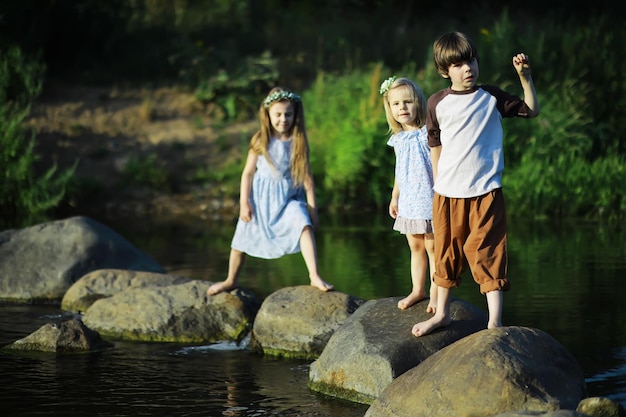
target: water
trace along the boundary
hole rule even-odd
[[[2,416],[300,416],[355,417],[364,415],[367,406],[334,399],[311,392],[307,387],[309,361],[265,358],[247,351],[245,344],[226,343],[202,346],[171,344],[115,342],[115,348],[103,352],[73,355],[32,353],[24,354],[0,353]],[[573,223],[554,224],[511,221],[509,227],[509,273],[514,288],[505,295],[504,324],[539,328],[553,336],[576,357],[584,371],[590,396],[606,396],[626,406],[626,296],[626,240],[623,227]],[[402,295],[410,290],[408,251],[405,239],[391,230],[391,220],[372,212],[361,219],[321,216],[322,227],[317,234],[321,272],[338,290],[368,299]],[[121,219],[110,221],[99,219],[126,237],[172,272],[197,279],[218,280],[224,276],[233,228],[233,221],[191,220],[185,223],[147,224]],[[270,261],[248,258],[240,283],[264,298],[280,287],[307,284],[307,274],[300,254]],[[30,334],[45,323],[62,321],[68,317],[55,305],[0,304],[0,346]],[[453,294],[485,309],[485,300],[467,274],[461,286]]]

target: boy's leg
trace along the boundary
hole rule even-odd
[[[300,239],[300,244],[301,252],[308,270],[311,285],[323,291],[328,291],[333,289],[334,286],[324,281],[319,274],[318,267],[316,243],[311,226],[306,226],[303,230]]]
[[[228,274],[226,280],[212,284],[207,291],[207,295],[212,296],[225,291],[229,291],[236,288],[240,272],[243,266],[245,259],[245,254],[238,250],[231,248],[229,259],[229,263]]]
[[[416,324],[412,328],[412,334],[417,337],[423,336],[440,327],[446,326],[450,324],[450,305],[452,290],[452,288],[447,288],[439,286],[437,288],[437,307],[434,316],[427,320]]]
[[[450,305],[452,288],[459,285],[458,276],[462,273],[464,260],[462,249],[457,242],[464,242],[467,227],[465,223],[465,203],[463,199],[451,199],[435,193],[433,203],[433,220],[435,255],[435,271],[432,285],[436,283],[437,289],[437,299],[435,315],[428,320],[415,324],[412,329],[412,334],[419,337],[425,335],[437,328],[450,324]]]
[[[412,289],[410,294],[398,302],[398,308],[404,310],[426,298],[426,279],[428,267],[428,262],[425,247],[424,235],[418,234],[406,234],[407,240],[410,251],[410,269],[412,285]]]
[[[503,290],[495,290],[486,293],[489,315],[489,319],[487,327],[489,329],[500,327],[502,327],[502,321],[501,321],[503,302]]]
[[[481,293],[486,294],[489,311],[489,317],[488,328],[500,327],[503,304],[503,292],[511,288],[507,276],[507,250],[506,219],[503,194],[500,188],[473,200],[470,217],[470,232],[464,248],[474,280],[479,284]]]

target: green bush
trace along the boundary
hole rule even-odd
[[[381,79],[382,65],[376,65],[371,71],[355,71],[343,76],[336,76],[320,73],[310,90],[305,91],[303,99],[311,150],[311,164],[321,200],[334,206],[358,205],[365,204],[381,206],[387,205],[393,183],[394,158],[392,149],[386,145],[388,135],[382,100],[378,92]]]
[[[37,60],[26,58],[18,47],[10,47],[0,58],[0,207],[4,222],[21,222],[26,218],[41,214],[57,206],[65,196],[66,188],[72,179],[73,169],[57,172],[56,166],[50,167],[38,176],[35,171],[35,164],[38,158],[34,151],[35,139],[24,130],[24,120],[28,114],[31,101],[41,90],[41,78],[45,68]]]

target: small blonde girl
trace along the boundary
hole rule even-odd
[[[434,314],[436,307],[437,288],[431,280],[434,273],[434,242],[432,225],[433,173],[425,126],[426,116],[426,99],[420,88],[411,79],[391,77],[383,82],[380,89],[391,136],[387,144],[393,147],[396,158],[394,184],[389,209],[390,216],[395,220],[393,229],[406,235],[410,253],[412,292],[398,302],[398,308],[406,309],[427,297],[426,289],[427,273],[430,267],[430,299],[426,311]]]

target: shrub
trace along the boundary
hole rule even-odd
[[[29,137],[23,126],[33,98],[40,94],[44,67],[35,59],[30,59],[24,56],[18,47],[10,47],[0,58],[0,168],[0,208],[5,222],[20,222],[26,218],[41,214],[57,206],[62,200],[73,175],[73,168],[58,173],[55,165],[50,167],[37,177],[33,166],[39,157],[34,153],[35,137]]]

